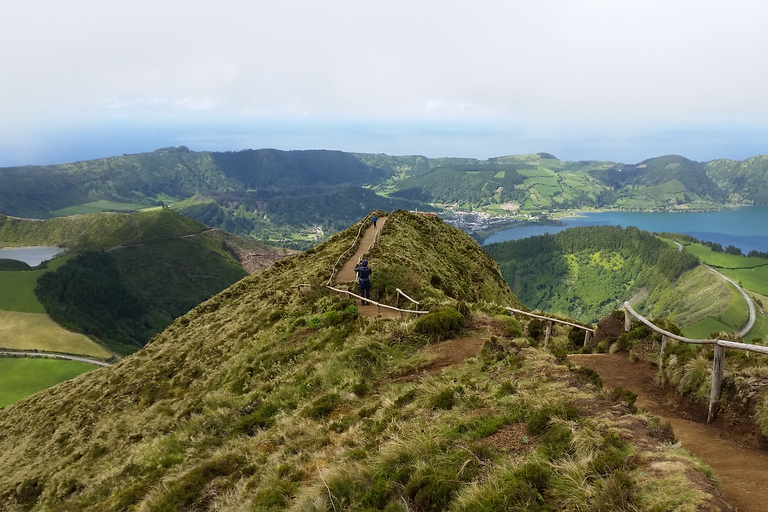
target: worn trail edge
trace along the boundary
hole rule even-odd
[[[724,499],[740,511],[768,511],[768,455],[738,440],[736,436],[729,438],[729,432],[686,419],[666,403],[666,393],[655,385],[656,368],[651,364],[640,362],[632,362],[623,354],[586,354],[568,356],[573,363],[595,370],[608,388],[620,387],[631,391],[638,396],[636,404],[671,424],[677,437],[685,448],[714,469],[720,480],[720,489]]]

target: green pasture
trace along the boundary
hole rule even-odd
[[[720,252],[716,252],[706,245],[694,243],[685,244],[685,250],[697,256],[701,262],[714,267],[733,268],[749,268],[764,265],[768,266],[768,260],[760,258],[741,256]]]
[[[764,295],[768,295],[768,266],[747,269],[726,269],[718,268],[717,270],[737,283],[746,290],[755,292]]]
[[[97,368],[93,365],[80,362],[54,359],[32,358],[0,357],[0,407],[5,407],[26,397],[84,373]]]
[[[520,169],[517,171],[519,175],[525,176],[528,178],[555,177],[556,173],[548,168],[539,167],[535,169]]]
[[[546,198],[550,198],[555,195],[561,193],[561,187],[557,184],[536,184],[535,188],[539,194]]]
[[[736,282],[745,289],[763,295],[768,295],[768,260],[760,258],[742,256],[716,252],[704,245],[692,243],[684,245],[685,250],[697,256],[701,262],[716,268],[721,273]]]
[[[40,276],[49,271],[57,269],[74,256],[70,254],[51,260],[48,264],[48,269],[25,271],[0,271],[0,310],[34,313],[45,313],[44,309],[35,296],[34,291],[37,280]]]
[[[729,332],[733,330],[727,325],[713,317],[708,317],[703,320],[693,325],[682,328],[683,334],[686,337],[697,339],[709,339],[712,332]]]
[[[37,350],[82,355],[104,359],[111,357],[111,353],[101,346],[86,336],[68,331],[57,324],[46,314],[42,314],[0,310],[0,348],[18,350]]]
[[[748,309],[743,296],[735,290],[727,308],[718,315],[718,319],[725,324],[729,326],[731,331],[737,331],[746,325],[748,318]],[[730,283],[727,286],[732,287]]]
[[[758,338],[764,340],[768,337],[768,318],[765,314],[759,313],[761,308],[757,307],[758,311],[755,325],[751,331],[744,338],[744,342],[750,342],[754,338]]]
[[[55,216],[65,216],[94,213],[106,211],[115,211],[128,212],[139,211],[145,208],[145,205],[117,202],[105,200],[98,201],[72,206],[57,210],[52,212]]]

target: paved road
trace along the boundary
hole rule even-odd
[[[54,358],[71,360],[106,367],[112,365],[106,362],[79,356],[43,352],[25,351],[0,351],[0,354],[23,356],[30,357],[39,357]]]
[[[743,337],[753,328],[756,321],[756,310],[753,302],[746,292],[737,283],[710,267],[706,267],[711,271],[717,274],[725,280],[733,284],[742,295],[747,303],[749,314],[749,319],[746,326],[738,334]]]

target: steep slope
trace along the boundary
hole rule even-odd
[[[501,507],[602,510],[660,509],[711,504],[717,494],[695,464],[650,435],[650,419],[631,416],[622,401],[601,396],[589,376],[557,364],[552,356],[528,346],[517,323],[501,315],[501,306],[516,303],[492,261],[463,233],[436,220],[394,211],[383,228],[373,257],[375,283],[380,269],[391,285],[420,292],[424,307],[441,307],[420,321],[394,321],[360,318],[350,301],[340,300],[323,286],[335,262],[354,245],[359,224],[330,238],[317,248],[279,262],[261,273],[245,278],[182,317],[140,351],[109,368],[91,372],[0,411],[0,509],[15,510],[324,510],[497,510]],[[430,362],[420,348],[443,332],[442,317],[462,324],[465,318],[456,308],[472,315],[466,327],[487,340],[479,357],[445,375],[415,375]],[[674,460],[668,471],[655,471],[653,463]]]
[[[546,235],[488,245],[485,249],[499,264],[504,278],[523,303],[532,308],[565,314],[586,322],[596,322],[642,290],[644,295],[666,289],[683,273],[698,264],[696,257],[686,252],[681,252],[649,233],[633,227],[623,229],[619,226],[591,226],[568,229],[553,235]]]
[[[737,204],[743,202],[747,204],[764,205],[768,204],[768,156],[762,155],[742,161],[735,161],[724,159],[715,160],[707,163],[705,167],[707,175],[728,195],[730,200]]]
[[[287,255],[285,250],[260,246],[230,234],[215,230],[167,209],[130,214],[103,213],[36,221],[0,217],[0,244],[17,245],[62,245],[77,252],[78,256],[56,270],[45,274],[37,281],[36,295],[50,316],[63,327],[98,338],[112,350],[122,354],[134,351],[170,324],[172,320],[246,275],[246,271],[238,261],[247,261],[248,267],[255,270]]]

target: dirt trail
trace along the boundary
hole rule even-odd
[[[377,228],[371,224],[364,232],[358,249],[354,255],[347,261],[343,265],[335,277],[335,283],[344,283],[353,282],[355,278],[354,268],[357,262],[369,248],[375,238],[377,231],[382,228],[386,221],[387,217],[382,217],[377,220]]]
[[[344,263],[335,277],[334,283],[348,283],[355,281],[355,273],[354,268],[359,259],[365,254],[375,239],[377,233],[383,226],[386,221],[387,217],[378,218],[376,227],[370,225],[364,232],[358,249],[352,257]],[[398,318],[401,314],[397,311],[373,305],[358,306],[358,309],[362,315],[372,317],[380,316],[381,318],[390,319]],[[373,278],[375,279],[375,269]]]
[[[713,468],[720,479],[722,497],[739,511],[768,511],[768,455],[741,441],[735,433],[726,429],[693,421],[677,395],[659,388],[654,384],[657,369],[648,363],[632,362],[623,354],[569,355],[571,361],[581,366],[591,368],[598,372],[604,383],[609,388],[621,387],[637,394],[637,405],[648,410],[671,424],[677,437],[685,448]]]

